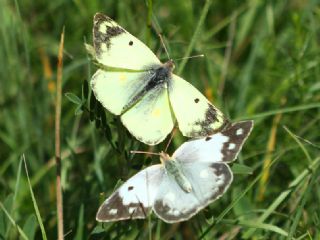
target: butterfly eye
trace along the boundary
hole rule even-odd
[[[129,44],[131,47],[133,45],[133,41],[130,41]]]
[[[193,100],[195,101],[193,102],[198,103],[199,102],[199,98],[197,98]]]

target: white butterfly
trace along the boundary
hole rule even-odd
[[[172,73],[174,66],[173,61],[171,60],[163,64],[146,45],[129,33],[110,18],[98,12],[94,17],[93,38],[95,57],[100,68],[93,76],[91,82],[91,86],[95,96],[102,105],[111,112],[116,115],[121,115],[121,120],[131,134],[144,143],[151,145],[157,144],[164,140],[173,128],[176,117],[180,129],[183,135],[189,137],[201,137],[209,135],[222,129],[228,122],[220,111],[216,108],[195,88],[189,83]]]
[[[209,204],[223,195],[230,185],[233,179],[233,175],[227,163],[232,162],[237,156],[244,142],[252,130],[253,125],[253,121],[243,121],[229,126],[219,133],[200,139],[187,142],[181,145],[175,152],[172,157],[165,153],[160,153],[161,164],[151,166],[141,171],[129,179],[104,202],[99,209],[96,217],[97,221],[105,222],[129,219],[144,219],[152,209],[161,220],[170,223],[187,220]]]

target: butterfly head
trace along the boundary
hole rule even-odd
[[[170,59],[170,60],[163,64],[165,68],[170,70],[171,73],[174,69],[175,67],[175,65],[172,59]]]
[[[160,160],[162,164],[165,164],[165,162],[170,160],[171,158],[168,154],[162,151],[160,153]]]

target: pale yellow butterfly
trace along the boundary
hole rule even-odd
[[[163,64],[147,46],[120,26],[113,20],[101,13],[97,13],[94,17],[93,38],[95,59],[100,67],[93,76],[91,80],[91,86],[94,94],[98,101],[108,110],[116,115],[120,115],[123,123],[132,135],[142,142],[151,145],[161,143],[172,130],[176,118],[180,130],[184,136],[191,137],[201,137],[206,136],[221,130],[227,125],[228,121],[220,111],[215,107],[195,88],[189,83],[173,73],[174,65],[172,59]]]

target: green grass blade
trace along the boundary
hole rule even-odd
[[[297,135],[296,135],[289,130],[286,126],[283,126],[283,127],[289,134],[297,143],[305,155],[309,162],[310,164],[312,161],[311,157],[309,153],[299,139],[298,139]]]
[[[283,108],[281,109],[277,109],[261,113],[252,115],[244,116],[235,119],[235,121],[238,121],[248,119],[253,119],[263,118],[275,115],[281,113],[290,113],[294,112],[307,110],[316,108],[320,108],[320,103],[312,103],[310,104],[305,104],[292,107]]]
[[[237,222],[236,225],[242,226],[247,228],[260,229],[272,232],[277,233],[284,236],[288,236],[288,233],[282,229],[277,226],[270,224],[260,223],[253,221],[242,220],[242,221]]]
[[[304,192],[303,192],[301,197],[299,200],[299,204],[296,210],[296,214],[295,215],[294,220],[290,228],[289,234],[287,239],[289,240],[292,239],[298,225],[298,223],[301,217],[303,209],[306,203],[308,197],[311,191],[311,187],[313,186],[316,179],[317,174],[312,174],[311,180],[308,182],[307,187]],[[309,162],[310,164],[312,161],[311,156],[305,147],[299,139],[298,136],[293,133],[285,126],[284,127],[284,128],[289,134],[297,143],[305,155]]]
[[[16,227],[19,233],[22,238],[28,240],[28,238],[21,228],[20,227],[14,220],[11,216],[9,212],[6,209],[1,201],[0,202],[0,207],[6,215],[11,223],[12,225]]]
[[[256,229],[262,229],[268,231],[277,233],[284,236],[288,236],[288,233],[282,229],[274,225],[269,224],[259,223],[252,221],[243,221],[239,223],[239,225],[247,227],[250,227]]]
[[[22,155],[22,158],[24,162],[26,174],[27,176],[28,183],[31,196],[34,208],[37,218],[41,231],[42,235],[42,238],[45,240],[47,240],[47,236],[46,233],[42,220],[38,206],[32,188],[29,176],[26,162],[25,157],[26,156]]]
[[[233,200],[231,204],[218,216],[212,224],[208,226],[206,230],[203,232],[199,238],[199,239],[203,239],[214,226],[221,221],[224,217],[236,204],[249,190],[253,188],[253,187],[258,181],[261,178],[262,174],[261,172],[250,184],[237,198]],[[269,167],[270,167],[285,153],[283,153],[281,154],[271,162]]]
[[[188,60],[189,55],[190,56],[195,45],[197,40],[198,40],[201,29],[204,23],[206,17],[209,10],[209,8],[212,2],[212,0],[206,0],[205,5],[202,10],[196,29],[195,28],[194,34],[187,49],[182,61],[179,65],[179,67],[177,71],[177,74],[180,75],[185,67],[186,64]]]
[[[16,198],[17,200],[17,195],[19,191],[21,176],[22,163],[22,159],[21,158],[19,164],[18,168],[17,177],[16,181],[14,194],[13,196],[12,205],[10,211],[10,215],[12,215],[13,211],[14,207],[15,209]],[[7,239],[10,231],[11,225],[9,223],[7,230],[6,235]]]
[[[83,232],[85,223],[84,222],[84,206],[82,203],[80,209],[79,213],[77,229],[75,238],[73,239],[79,240],[83,239]]]
[[[269,207],[256,221],[257,222],[263,223],[275,210],[288,196],[293,190],[296,187],[301,183],[302,180],[310,174],[310,169],[314,170],[319,166],[320,158],[320,157],[318,157],[293,181],[290,183],[288,189],[282,192]],[[251,230],[246,231],[243,236],[246,239],[251,238],[254,233],[257,230],[253,229],[249,229]]]
[[[289,240],[293,239],[294,234],[296,231],[300,219],[302,215],[303,210],[308,198],[310,195],[312,187],[314,184],[318,175],[314,173],[312,176],[311,180],[308,182],[307,183],[307,187],[303,193],[302,194],[300,200],[300,202],[297,208],[292,225],[291,225],[287,239]],[[318,171],[317,171],[318,173],[320,172]]]

